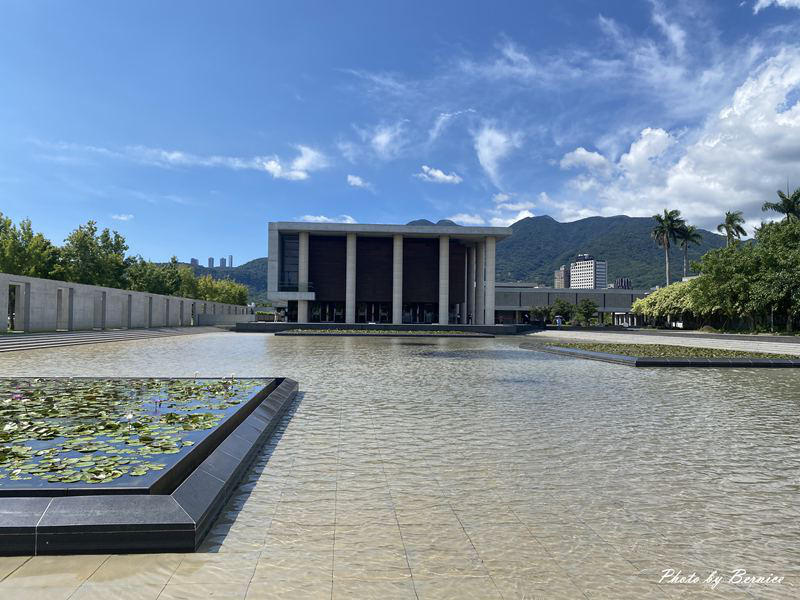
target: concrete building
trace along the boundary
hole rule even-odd
[[[223,256],[220,260],[219,266],[224,269],[227,265],[226,260]]]
[[[614,284],[614,288],[619,289],[632,289],[632,284],[630,278],[626,277],[616,277]]]
[[[511,235],[511,228],[272,222],[269,226],[268,300],[287,301],[289,321],[303,322],[447,324],[454,323],[495,324],[495,243]]]
[[[233,268],[234,264],[233,263],[233,257],[232,255],[228,255],[228,259],[227,264],[229,268]]]
[[[197,258],[191,258],[190,261],[190,265],[193,266],[199,266],[199,262]]]
[[[623,325],[638,325],[637,317],[630,312],[634,301],[649,294],[648,290],[604,289],[561,289],[536,287],[532,284],[516,283],[496,283],[496,300],[497,322],[504,324],[528,323],[530,319],[530,309],[535,308],[552,306],[558,299],[576,305],[583,299],[588,298],[597,304],[599,313],[612,313],[614,324]]]
[[[214,266],[214,259],[213,257],[209,257],[208,260],[208,268],[213,268]]]
[[[576,259],[570,266],[570,280],[569,287],[572,289],[603,289],[607,288],[607,265],[606,261],[598,260],[588,254],[579,254]]]
[[[559,289],[570,288],[570,269],[565,266],[567,265],[562,265],[558,270],[554,271],[554,288]]]

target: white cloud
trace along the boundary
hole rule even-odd
[[[759,12],[762,10],[774,5],[784,8],[800,8],[800,0],[757,0],[753,9],[754,14]]]
[[[429,135],[428,142],[431,143],[435,141],[454,118],[458,117],[458,116],[470,113],[476,113],[475,109],[469,108],[468,109],[451,112],[450,113],[446,112],[439,113],[434,122],[434,124],[429,131]]]
[[[565,154],[562,158],[559,164],[562,169],[585,168],[595,172],[606,173],[610,172],[613,168],[609,160],[602,155],[593,151],[589,151],[582,147],[575,148],[575,150]]]
[[[459,213],[447,218],[457,223],[464,225],[484,225],[486,222],[484,218],[477,214]]]
[[[113,220],[125,222],[134,219],[134,215],[132,214],[114,214],[110,216]]]
[[[499,187],[499,175],[498,170],[500,161],[507,157],[513,149],[520,148],[522,141],[522,132],[507,132],[485,123],[473,136],[474,146],[479,162],[493,183]]]
[[[506,202],[511,199],[512,195],[508,193],[499,192],[492,195],[492,200],[496,203],[501,203]]]
[[[754,224],[771,215],[760,212],[761,203],[774,198],[774,190],[785,187],[787,175],[796,173],[800,148],[800,47],[785,48],[758,66],[735,91],[720,111],[710,117],[698,131],[679,137],[659,128],[646,128],[615,164],[615,175],[603,181],[590,173],[580,175],[594,185],[590,197],[572,197],[558,206],[561,217],[594,214],[626,214],[647,217],[667,207],[680,209],[689,220],[707,228],[715,228],[727,210],[742,210],[747,221]]]
[[[519,201],[521,202],[509,203],[501,203],[496,205],[497,210],[512,211],[519,211],[528,210],[534,208],[534,203],[527,201]]]
[[[491,226],[498,227],[507,227],[516,222],[522,219],[535,216],[528,210],[522,210],[513,216],[503,217],[499,217],[501,216],[491,218],[490,221]]]
[[[337,223],[354,224],[358,222],[350,215],[343,214],[336,217],[330,217],[322,215],[304,215],[298,219],[304,222],[331,223]]]
[[[76,154],[81,155],[92,155],[100,157],[129,161],[148,166],[170,169],[199,167],[210,168],[224,168],[234,170],[255,170],[269,173],[274,178],[293,180],[304,180],[309,178],[310,173],[328,167],[328,158],[321,151],[305,145],[294,145],[299,154],[287,164],[276,155],[269,156],[241,157],[218,155],[198,155],[178,150],[169,150],[138,145],[112,149],[102,147],[61,142],[47,142],[35,141],[36,144],[59,152],[62,157]]]
[[[406,125],[404,119],[391,124],[380,124],[370,131],[359,130],[362,139],[366,141],[377,156],[382,159],[387,160],[394,158],[399,155],[406,143],[405,130]]]
[[[372,190],[372,185],[368,182],[364,180],[364,179],[356,175],[348,174],[347,177],[347,182],[349,186],[359,188]]]
[[[681,27],[674,22],[669,22],[663,12],[661,6],[654,2],[653,12],[651,16],[653,22],[663,33],[674,47],[675,51],[679,56],[683,56],[685,51],[686,33]]]
[[[454,172],[447,174],[441,170],[425,165],[421,165],[421,172],[414,174],[415,177],[427,182],[449,184],[457,184],[461,182],[462,178]]]

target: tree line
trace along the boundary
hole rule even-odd
[[[178,263],[177,258],[173,256],[168,264],[157,264],[139,257],[126,254],[129,248],[124,237],[116,231],[106,228],[99,232],[96,222],[91,220],[72,231],[61,246],[55,245],[42,234],[33,230],[30,220],[24,219],[17,225],[0,212],[0,272],[12,274],[167,295],[172,295],[208,301],[235,304],[247,304],[248,288],[229,279],[214,279],[209,275],[198,277],[190,267]]]
[[[718,230],[726,235],[727,247],[708,252],[691,266],[701,275],[688,281],[670,284],[667,270],[667,286],[634,303],[633,311],[657,322],[679,319],[698,325],[712,325],[724,328],[772,329],[776,323],[782,324],[787,331],[792,331],[794,322],[800,315],[800,187],[791,194],[778,191],[778,202],[764,202],[761,210],[777,212],[783,216],[782,221],[765,223],[755,229],[753,243],[739,244],[741,236],[746,234],[741,211],[727,212]],[[680,229],[687,227],[678,210],[665,210],[664,215],[654,215],[653,237],[665,250],[665,260],[668,266],[670,242],[680,238]]]

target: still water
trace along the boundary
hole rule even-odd
[[[185,559],[163,583],[177,592],[199,573],[214,578],[208,564],[227,559],[253,568],[242,593],[257,597],[259,588],[308,592],[309,597],[510,598],[669,598],[673,597],[800,598],[800,374],[792,370],[639,369],[561,357],[519,349],[521,339],[295,338],[256,334],[217,333],[0,355],[0,376],[287,376],[299,380],[302,395],[279,437],[265,452],[207,540],[203,553]],[[782,583],[744,585],[730,574],[740,568],[749,575],[783,577]],[[664,576],[667,569],[698,576],[695,583]],[[712,587],[714,573],[723,578]]]

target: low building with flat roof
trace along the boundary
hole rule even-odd
[[[348,323],[495,324],[495,243],[513,234],[510,228],[445,225],[408,225],[269,222],[267,299],[288,302],[288,320],[302,323],[331,322]]]

